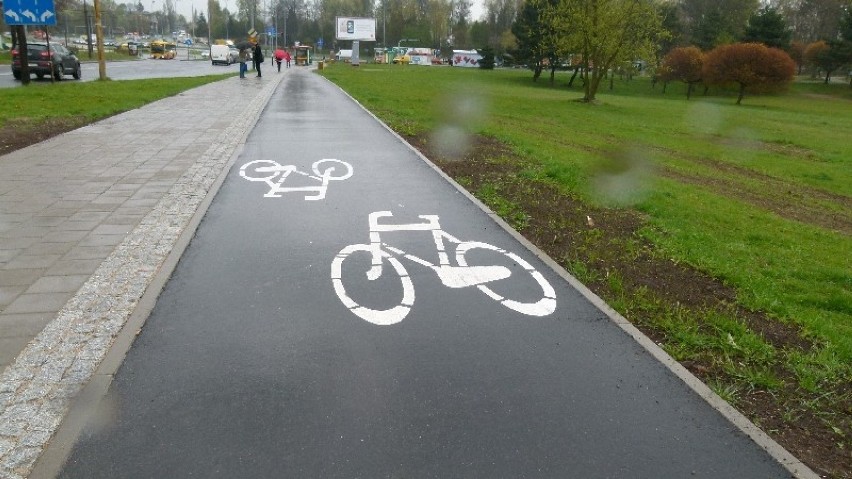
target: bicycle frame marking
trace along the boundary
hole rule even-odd
[[[282,165],[272,160],[254,160],[243,165],[239,172],[244,179],[255,182],[265,182],[270,190],[263,196],[269,198],[281,198],[283,193],[305,191],[305,201],[320,200],[325,198],[329,182],[346,180],[353,175],[353,169],[351,165],[343,161],[335,159],[322,159],[312,164],[313,174],[299,170],[295,165]],[[286,187],[282,186],[293,173],[321,182],[319,186]],[[342,166],[344,170],[343,175],[333,176],[336,166]],[[330,165],[320,172],[320,164]],[[253,176],[254,173],[262,173],[263,175]],[[269,165],[252,168],[261,164]]]
[[[433,270],[445,286],[452,288],[476,287],[492,299],[515,311],[532,316],[546,316],[555,311],[556,304],[555,291],[540,272],[516,254],[486,243],[460,240],[442,229],[437,215],[419,215],[425,222],[404,224],[380,224],[378,219],[393,216],[388,210],[369,214],[369,229],[370,243],[349,245],[339,252],[331,264],[331,276],[335,291],[345,306],[358,316],[373,324],[388,325],[398,323],[409,313],[415,298],[414,284],[398,257],[402,257]],[[366,275],[369,281],[377,280],[384,271],[384,261],[388,262],[402,283],[403,298],[399,305],[387,310],[375,310],[360,305],[347,295],[343,282],[342,273],[342,262],[355,251],[362,251],[371,255],[371,266]],[[512,273],[507,267],[497,265],[485,266],[468,266],[464,253],[475,248],[490,250],[506,256],[519,265],[538,283],[542,290],[543,298],[533,303],[524,303],[506,298],[490,289],[486,284],[510,277]],[[382,241],[380,233],[393,231],[430,231],[438,254],[438,263],[434,264]],[[456,266],[452,264],[444,241],[456,244]]]

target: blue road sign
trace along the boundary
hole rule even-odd
[[[277,35],[276,29],[273,27],[267,27],[266,32],[267,35]]]
[[[4,0],[3,7],[4,20],[7,25],[56,25],[56,17],[53,0]]]
[[[324,41],[322,37],[320,37],[317,42],[318,49],[319,48],[323,48],[324,45]]]

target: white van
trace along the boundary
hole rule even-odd
[[[212,65],[220,64],[229,65],[233,63],[233,58],[231,54],[231,48],[227,45],[211,45],[210,50],[210,56]]]

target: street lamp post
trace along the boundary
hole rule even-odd
[[[223,15],[225,15],[226,36],[226,40],[230,39],[229,34],[230,13],[228,4],[228,0],[225,0],[224,5],[225,5],[223,10],[222,11]]]
[[[84,19],[86,34],[86,40],[89,60],[93,58],[93,48],[91,40],[91,29],[89,21],[88,11],[87,4],[85,0],[83,0],[83,7]]]
[[[251,14],[250,25],[252,30],[255,30],[255,21],[257,6],[257,0],[252,0],[251,3]]]
[[[104,51],[103,40],[103,34],[102,17],[100,7],[100,0],[93,0],[95,15],[95,21],[97,44],[97,53],[99,69],[99,79],[102,81],[106,80],[106,75]]]
[[[67,47],[69,46],[68,35],[68,12],[67,8],[64,12],[64,28],[65,46]]]

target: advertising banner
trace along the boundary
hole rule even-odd
[[[376,41],[376,20],[373,18],[347,17],[336,17],[336,40],[353,40]]]
[[[451,65],[459,67],[478,67],[478,62],[482,58],[478,51],[474,50],[453,50],[453,54],[451,60]]]

